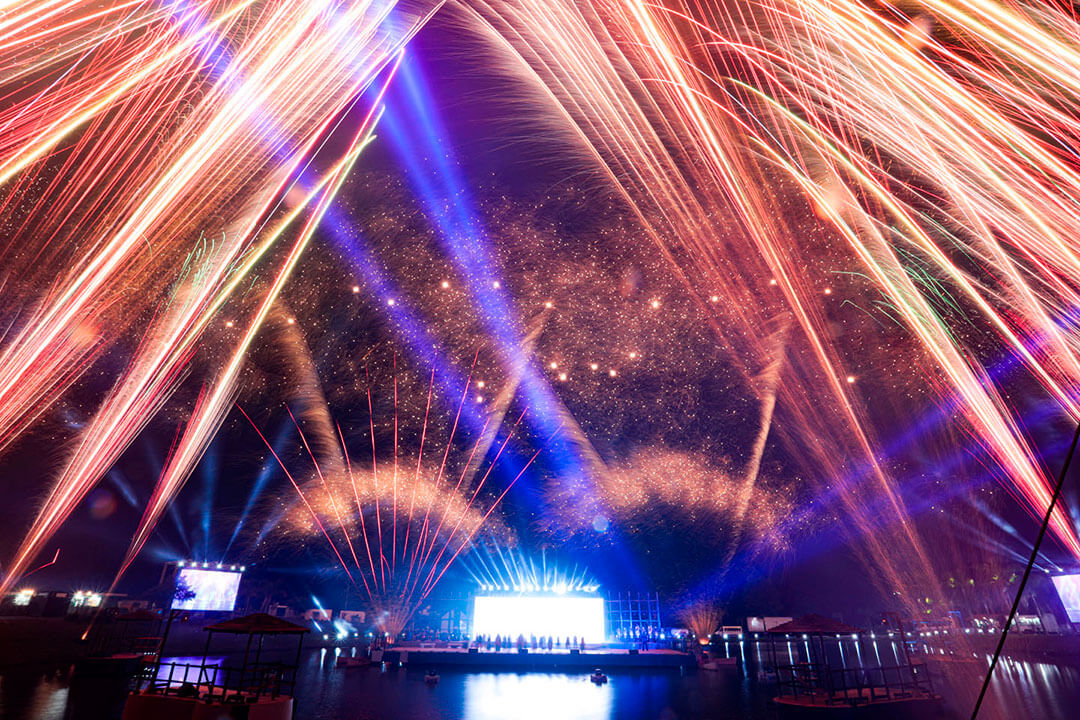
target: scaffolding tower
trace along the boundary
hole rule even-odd
[[[628,592],[608,596],[606,603],[608,633],[613,639],[622,640],[635,639],[643,635],[655,637],[663,627],[660,610],[660,601],[658,593],[634,593]]]

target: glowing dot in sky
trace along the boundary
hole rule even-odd
[[[609,375],[610,377],[614,377],[618,374],[617,373],[615,369],[610,369],[609,371]]]
[[[441,286],[444,290],[445,289],[449,288],[449,282],[445,280],[441,282]]]
[[[291,317],[287,319],[288,324],[291,324],[289,325],[295,324],[295,319]]]
[[[394,306],[395,304],[395,300],[393,299],[388,299],[387,304],[390,306]]]
[[[481,380],[477,383],[478,387],[482,389],[483,388],[485,387],[485,382]]]
[[[558,365],[557,362],[553,361],[549,365],[551,369],[557,369]]]
[[[501,287],[501,285],[499,281],[494,281],[493,284],[494,289],[500,289]]]
[[[653,309],[657,309],[660,307],[660,303],[658,299],[653,299],[650,304]]]
[[[476,397],[476,401],[477,403],[481,403],[484,401],[484,397],[481,395],[477,395]]]
[[[355,295],[356,294],[360,292],[360,287],[356,285],[352,286],[352,291]]]
[[[230,321],[226,321],[225,325],[229,328],[232,328],[234,325],[233,321],[229,320]]]
[[[599,367],[597,363],[590,363],[590,366],[591,370],[598,370],[598,366]]]
[[[631,351],[629,354],[630,359],[636,359],[638,354],[634,351]]]
[[[559,374],[559,380],[565,382],[567,379],[567,374],[564,372]]]
[[[775,278],[771,278],[769,284],[774,286],[777,284],[777,280]]]
[[[853,384],[856,380],[855,376],[851,375],[846,376],[846,382],[850,384]]]
[[[553,303],[550,301],[546,301],[544,304],[545,308],[547,308],[549,309],[553,307]]]
[[[825,288],[824,293],[824,294],[829,295],[833,294],[832,293],[832,289],[830,288]]]
[[[715,295],[711,295],[710,300],[711,302],[715,303],[719,301],[719,296]]]

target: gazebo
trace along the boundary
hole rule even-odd
[[[293,716],[293,691],[302,648],[303,635],[308,632],[308,628],[262,613],[217,622],[204,628],[208,638],[202,662],[199,666],[178,662],[158,663],[146,686],[142,686],[127,699],[122,720],[156,720],[163,717],[186,718],[223,717],[218,705],[246,705],[243,716],[263,720],[287,720]],[[248,636],[240,668],[206,664],[214,635]],[[263,641],[268,636],[297,636],[296,662],[291,666],[280,662],[262,663]],[[254,659],[250,654],[255,644]]]
[[[815,614],[810,614],[769,629],[771,655],[776,669],[779,696],[776,700],[782,707],[853,706],[867,704],[909,702],[932,705],[939,701],[924,666],[906,663],[887,667],[833,667],[829,664],[826,638],[842,641],[846,636],[858,642],[863,630],[834,619]],[[799,638],[807,643],[807,661],[781,665],[776,664],[775,640],[778,636]]]
[[[806,663],[793,663],[791,667],[797,670],[800,665],[810,669],[817,665],[827,665],[827,655],[824,638],[851,635],[858,636],[862,631],[855,627],[831,618],[815,614],[809,614],[767,629],[770,641],[770,653],[775,668],[777,664],[776,659],[775,641],[778,636],[797,636],[808,641],[808,657]],[[820,648],[820,656],[817,655]]]
[[[309,632],[308,628],[265,613],[256,613],[223,621],[204,627],[207,637],[203,660],[204,670],[214,634],[237,635],[247,635],[247,640],[242,665],[239,671],[240,678],[244,678],[250,666],[255,675],[265,675],[267,670],[273,671],[278,677],[278,683],[286,667],[280,663],[264,664],[260,663],[264,639],[268,636],[295,635],[298,639],[295,662],[292,668],[294,672],[299,665],[304,634]],[[249,663],[253,640],[258,637],[253,661]]]

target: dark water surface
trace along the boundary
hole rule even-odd
[[[738,669],[717,672],[641,671],[612,671],[608,685],[595,686],[585,673],[507,672],[465,672],[442,668],[440,682],[432,687],[423,682],[423,669],[336,668],[334,650],[306,650],[300,668],[296,718],[316,720],[662,720],[745,718],[763,720],[777,717],[769,699],[775,695],[775,685],[757,677],[757,648],[731,651],[744,660]],[[45,670],[28,668],[0,673],[0,717],[4,720],[115,720],[120,717],[125,692],[122,686],[71,679],[68,668]],[[1006,661],[999,666],[981,719],[1075,720],[1080,717],[1080,669],[1069,665]],[[950,717],[967,718],[987,662],[984,657],[970,662],[932,663],[934,686],[946,699]],[[848,666],[887,664],[896,657],[896,644],[880,641],[838,645]],[[801,643],[792,643],[782,649],[796,659],[802,655]]]

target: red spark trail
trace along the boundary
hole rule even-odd
[[[442,478],[447,460],[459,422],[462,409],[470,387],[473,374],[478,358],[479,350],[477,350],[457,409],[451,431],[449,435],[444,453],[435,481],[436,489],[439,485]],[[426,508],[420,536],[410,562],[409,575],[412,572],[418,553],[426,543],[429,524],[429,517],[431,507],[429,503]]]
[[[345,525],[343,518],[337,504],[315,456],[312,452],[305,435],[287,404],[286,405],[286,410],[298,432],[303,445],[309,456],[327,494],[332,509],[340,527],[344,529]],[[346,541],[358,571],[362,572],[350,535],[347,531],[344,534]]]
[[[420,442],[417,463],[410,500],[408,519],[403,547],[402,560],[406,556],[409,538],[414,512],[416,493],[421,470],[421,466],[427,430],[434,385],[436,357],[432,363],[432,369]]]
[[[367,386],[367,395],[369,414],[369,422],[372,452],[372,474],[375,491],[375,504],[380,563],[379,568],[381,581],[385,592],[385,560],[383,548],[378,479],[377,474],[376,447],[371,394],[370,379],[367,366],[365,363],[365,378]]]
[[[363,511],[363,506],[360,500],[358,491],[353,474],[347,446],[341,433],[340,426],[337,426],[338,432],[345,458],[347,470],[357,506],[357,513],[359,517],[361,525],[361,529],[368,558],[373,577],[373,584],[376,584],[374,563],[367,535]],[[369,598],[373,596],[365,578],[364,581],[365,588],[369,594]],[[362,580],[365,577],[361,573]]]
[[[444,566],[435,580],[427,585],[427,589],[422,592],[421,600],[427,596],[446,572],[460,553],[472,540],[476,533],[482,525],[482,523],[468,535]],[[486,521],[489,516],[538,456],[543,448],[538,448],[520,471],[487,511],[481,520]],[[557,428],[555,432],[548,438],[547,442],[552,441],[562,428]]]
[[[485,484],[487,480],[522,420],[527,412],[527,408],[522,411],[517,420],[501,444],[496,454],[472,494],[467,504],[468,508],[472,506]],[[431,572],[438,566],[439,561],[461,524],[461,517],[442,547],[431,567]],[[425,580],[424,587],[430,582],[431,573]],[[425,557],[424,565],[428,559]],[[434,541],[431,546],[434,547]]]
[[[236,403],[237,408],[245,417],[264,443],[294,488],[316,524],[326,539],[349,579],[355,584],[355,580],[342,556],[314,509],[310,504],[300,487],[274,449],[262,432],[240,405]]]

